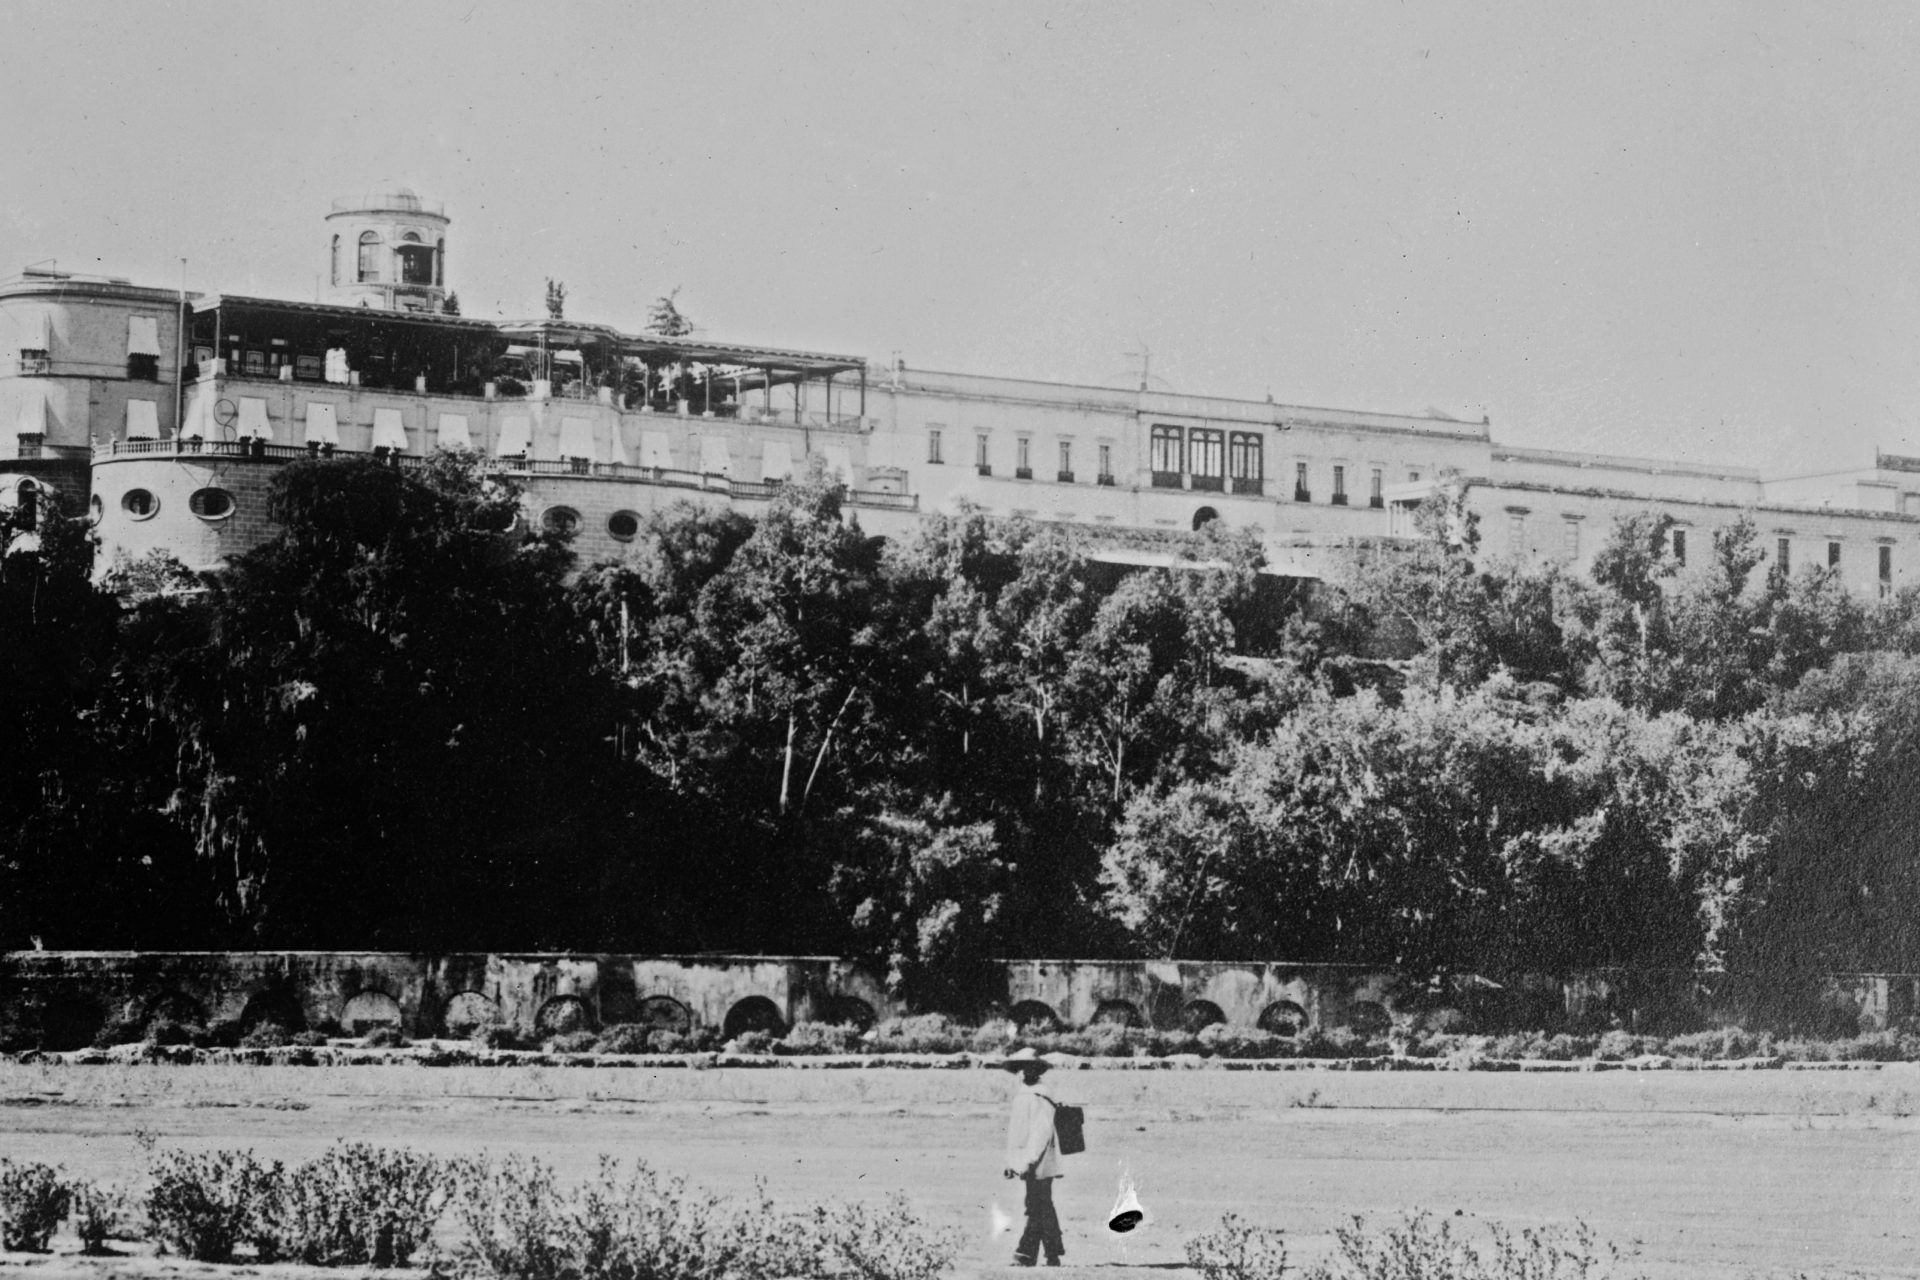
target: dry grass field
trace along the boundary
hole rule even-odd
[[[1058,1196],[1072,1264],[1159,1268],[1182,1260],[1182,1241],[1231,1211],[1287,1229],[1301,1258],[1326,1250],[1332,1228],[1353,1213],[1391,1217],[1417,1209],[1526,1226],[1586,1221],[1604,1238],[1638,1252],[1637,1267],[1654,1276],[1920,1275],[1920,1066],[1867,1071],[1619,1072],[1566,1074],[1063,1071],[1052,1077],[1058,1097],[1088,1106],[1090,1153],[1072,1158]],[[760,1177],[778,1200],[873,1196],[903,1188],[927,1215],[971,1231],[970,1269],[1002,1263],[1011,1242],[991,1236],[992,1205],[1017,1210],[1017,1196],[997,1175],[1007,1077],[982,1070],[820,1070],[0,1065],[0,1154],[62,1163],[74,1174],[132,1184],[140,1177],[139,1131],[176,1146],[249,1146],[263,1156],[297,1160],[342,1137],[453,1153],[526,1151],[582,1177],[602,1155],[638,1158],[721,1190],[745,1190]],[[1151,1218],[1141,1231],[1119,1238],[1104,1230],[1122,1164],[1131,1170]]]

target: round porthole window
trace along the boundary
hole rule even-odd
[[[195,491],[189,498],[189,508],[195,515],[207,520],[223,519],[234,513],[235,503],[232,494],[227,490],[209,487]]]
[[[572,534],[578,530],[581,518],[579,512],[569,507],[557,506],[546,510],[542,517],[542,525],[547,532],[557,534]]]
[[[614,512],[607,520],[607,531],[616,541],[627,542],[632,541],[637,535],[639,528],[639,519],[636,513],[625,510]]]
[[[152,517],[158,510],[158,500],[148,489],[136,488],[125,492],[121,499],[121,508],[134,519],[141,520]]]

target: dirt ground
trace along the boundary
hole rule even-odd
[[[1418,1209],[1522,1227],[1586,1222],[1652,1276],[1920,1275],[1920,1066],[1849,1072],[1616,1072],[1561,1075],[1065,1071],[1051,1077],[1057,1097],[1087,1106],[1090,1153],[1070,1158],[1057,1195],[1072,1265],[1155,1270],[1182,1262],[1184,1241],[1230,1212],[1287,1229],[1296,1259],[1311,1260],[1330,1248],[1332,1229],[1354,1214],[1390,1219]],[[664,1070],[377,1067],[326,1068],[0,1065],[0,1155],[62,1163],[74,1174],[135,1186],[140,1176],[139,1130],[178,1146],[249,1146],[265,1157],[301,1159],[344,1137],[451,1153],[526,1151],[583,1178],[603,1154],[639,1159],[721,1190],[744,1190],[761,1177],[778,1200],[874,1196],[902,1188],[928,1216],[969,1230],[968,1271],[996,1269],[1010,1252],[1011,1236],[993,1234],[994,1207],[1018,1213],[1017,1188],[997,1176],[1008,1077],[983,1070]],[[1122,1168],[1131,1172],[1150,1218],[1127,1237],[1105,1230]],[[0,1272],[50,1274],[15,1257]]]

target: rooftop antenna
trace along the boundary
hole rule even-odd
[[[1141,393],[1150,390],[1149,384],[1153,381],[1159,381],[1171,391],[1171,384],[1164,378],[1156,378],[1150,372],[1151,351],[1145,341],[1141,339],[1138,350],[1130,350],[1120,354],[1130,358],[1139,358],[1140,368],[1138,388]]]

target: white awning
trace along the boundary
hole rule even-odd
[[[273,439],[273,430],[269,419],[267,401],[263,398],[241,397],[238,402],[237,436],[241,438]]]
[[[129,318],[128,343],[127,354],[158,357],[161,353],[159,345],[157,318],[137,315]]]
[[[594,460],[597,455],[594,439],[592,419],[571,417],[563,420],[560,429],[558,452],[561,457]]]
[[[16,435],[32,435],[44,437],[49,433],[48,426],[49,408],[44,387],[31,384],[19,384],[21,397],[13,429]]]
[[[442,449],[473,449],[466,416],[457,414],[443,413],[438,418],[438,446]]]
[[[576,349],[554,350],[550,356],[551,360],[558,363],[584,364],[584,358],[582,352]]]
[[[790,444],[783,442],[766,442],[763,447],[763,455],[761,473],[761,481],[772,481],[790,479],[793,470]]]
[[[51,311],[45,309],[27,311],[21,315],[18,324],[18,346],[22,349],[37,349],[51,352],[53,328]]]
[[[717,436],[706,436],[701,439],[701,469],[704,474],[731,475],[731,457],[726,438]]]
[[[336,407],[333,403],[309,402],[306,408],[304,444],[330,444],[338,446],[339,441]]]
[[[508,457],[531,453],[531,419],[523,415],[512,415],[502,420],[495,450],[496,457]]]
[[[854,480],[854,471],[850,451],[844,447],[826,446],[822,450],[826,470],[830,478],[851,486]]]
[[[555,461],[559,460],[558,441],[558,427],[543,415],[535,420],[533,427],[531,457],[537,461]]]
[[[620,424],[616,419],[610,427],[610,440],[609,461],[620,466],[630,465],[630,458],[624,442],[624,434]]]
[[[185,417],[179,432],[179,439],[205,439],[214,437],[212,412],[215,396],[210,389],[195,388],[185,409]]]
[[[159,439],[158,405],[155,400],[129,399],[126,408],[126,439]]]
[[[643,431],[640,437],[640,466],[647,467],[670,469],[674,466],[669,435],[665,432]]]
[[[408,448],[408,439],[403,425],[401,411],[394,408],[375,408],[372,435],[372,447],[405,452]]]

